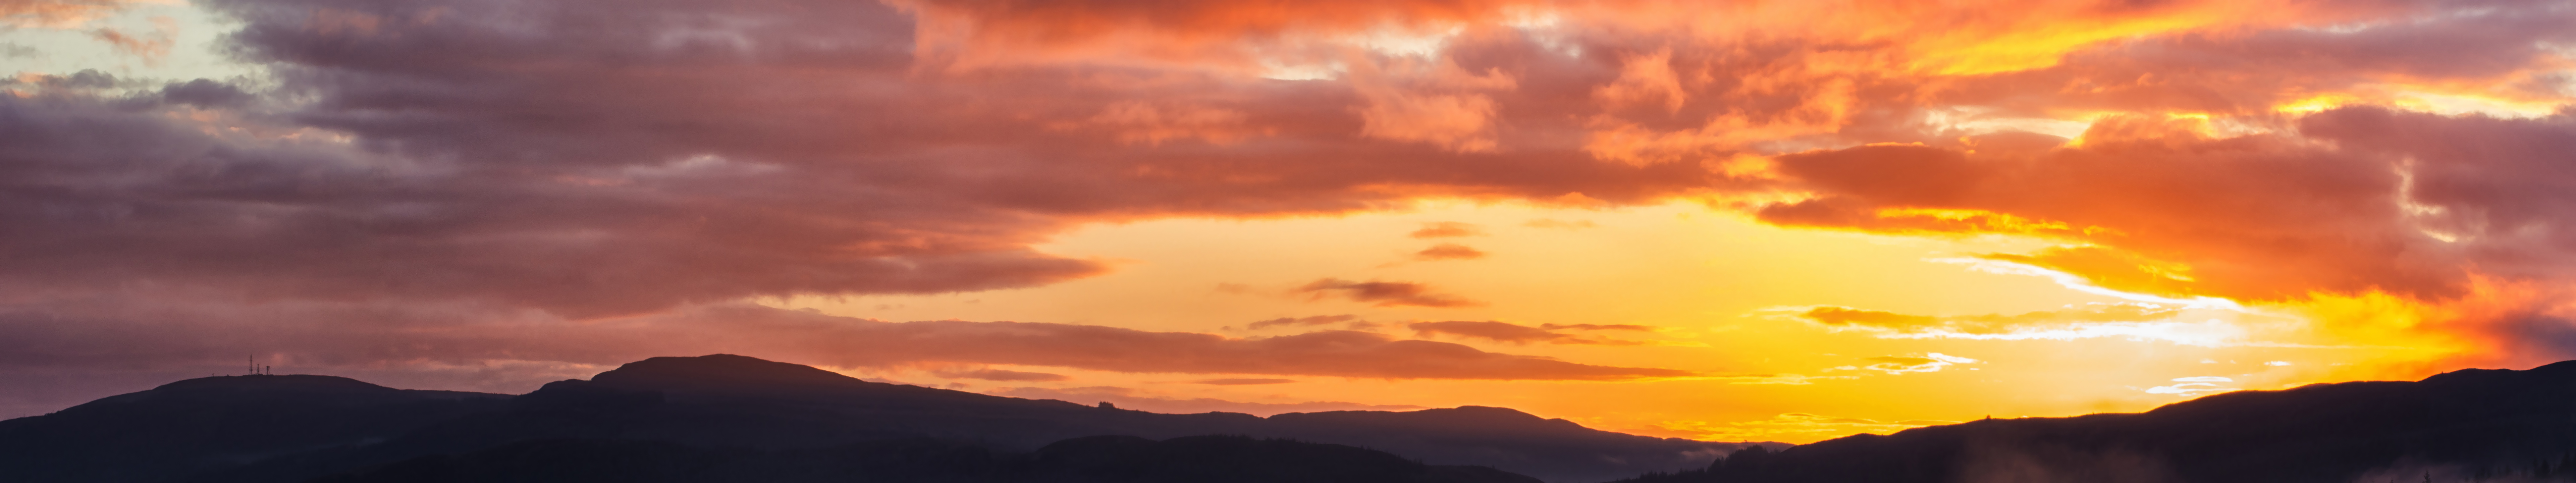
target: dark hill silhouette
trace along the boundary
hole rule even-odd
[[[19,482],[65,481],[94,482],[119,481],[149,482],[195,472],[224,468],[294,453],[384,441],[442,421],[499,409],[510,395],[393,389],[345,378],[307,375],[252,375],[190,379],[139,392],[105,398],[48,415],[0,421],[0,481]]]
[[[1545,419],[1509,408],[1474,406],[1401,412],[1373,411],[1343,411],[1277,414],[1267,419],[1271,426],[1262,434],[1313,441],[1339,442],[1378,448],[1437,462],[1471,462],[1502,467],[1553,480],[1604,481],[1625,476],[1600,477],[1586,470],[1586,461],[1578,458],[1658,458],[1637,466],[1670,466],[1674,463],[1716,460],[1722,453],[1745,445],[1703,446],[1703,450],[1674,453],[1673,441],[1591,429],[1563,419]],[[1519,455],[1511,459],[1486,459],[1495,454]]]
[[[589,381],[613,387],[643,389],[741,392],[778,391],[806,391],[825,388],[918,387],[869,382],[814,367],[728,354],[694,357],[656,357],[623,365],[616,369],[593,376]]]
[[[2576,400],[2576,360],[2522,371],[2469,369],[2437,375],[2418,382],[2357,382],[2311,385],[2288,390],[2230,392],[2173,404],[2142,413],[1992,420],[1906,430],[1890,435],[1857,435],[1777,451],[1743,450],[1704,470],[1632,479],[1637,483],[1943,482],[2038,481],[2243,483],[2345,483],[2391,481],[2576,481]]]
[[[1539,483],[1536,479],[1483,467],[1426,465],[1382,452],[1346,446],[1232,436],[1197,436],[1158,441],[1129,436],[1097,436],[1058,441],[1029,454],[998,453],[986,448],[925,439],[878,442],[805,450],[708,449],[663,442],[584,440],[545,440],[515,443],[460,456],[430,456],[400,462],[359,473],[322,478],[314,483],[680,483],[720,481],[932,483],[1310,483]]]
[[[1698,467],[1741,445],[1646,437],[1596,430],[1507,409],[1474,407],[1407,412],[1348,411],[1259,417],[1236,413],[1163,414],[864,381],[806,366],[728,355],[661,357],[629,364],[585,380],[559,381],[517,397],[394,390],[336,378],[353,393],[282,392],[261,397],[307,406],[362,407],[402,413],[364,424],[323,417],[303,419],[298,410],[279,410],[266,417],[281,424],[322,427],[368,427],[364,437],[314,438],[256,453],[226,450],[220,437],[192,449],[154,454],[205,464],[123,466],[112,480],[227,482],[295,481],[442,455],[466,455],[532,441],[589,441],[620,444],[655,443],[766,455],[898,440],[936,440],[968,445],[1004,454],[1023,454],[1069,439],[1109,434],[1159,440],[1216,433],[1292,439],[1376,449],[1437,465],[1484,465],[1556,482],[1601,481],[1644,473]],[[76,452],[107,469],[134,455],[115,451],[125,441],[149,440],[197,424],[186,407],[112,407],[126,413],[170,420],[168,424],[122,425],[105,421],[119,417],[69,417],[75,410],[0,423],[0,445],[42,446],[49,437],[96,439]],[[31,477],[12,481],[108,481],[44,458],[15,459],[11,454],[0,459]],[[382,394],[448,395],[458,406],[442,411],[395,410],[411,403]],[[244,378],[206,378],[171,385],[222,384]],[[61,429],[42,434],[10,430],[21,425]],[[161,390],[105,398],[84,408]],[[266,387],[242,386],[238,390],[256,394]],[[371,412],[348,410],[360,420]]]

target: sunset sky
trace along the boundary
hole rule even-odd
[[[1980,418],[2133,412],[2216,392],[2538,365],[2576,356],[2576,1],[2520,0],[1519,1],[1515,0],[631,0],[0,0],[0,320],[0,418],[34,415],[187,377],[241,373],[247,356],[287,373],[343,375],[394,387],[518,393],[651,356],[729,353],[813,365],[872,380],[1170,412],[1508,407],[1606,430],[1711,440],[1804,442]]]

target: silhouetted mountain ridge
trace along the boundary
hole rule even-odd
[[[149,390],[105,398],[48,415],[0,421],[0,481],[154,481],[177,475],[231,467],[288,454],[389,440],[433,424],[501,408],[510,395],[393,389],[341,377],[300,375],[252,375],[211,377],[178,381]]]
[[[588,382],[619,388],[675,390],[733,391],[810,390],[828,388],[873,388],[918,387],[865,381],[814,367],[727,354],[716,354],[696,357],[656,357],[625,364],[615,369],[595,375]]]
[[[1639,483],[1722,482],[1771,483],[1812,482],[1917,482],[2052,481],[2257,483],[2346,483],[2358,481],[2465,481],[2512,477],[2550,482],[2576,478],[2576,360],[2525,370],[2468,369],[2436,375],[2417,382],[2375,381],[2319,384],[2278,391],[2241,391],[2212,395],[2131,414],[2097,414],[2065,418],[1998,419],[1904,430],[1891,435],[1858,435],[1789,448],[1778,453],[1744,450],[1703,470],[1633,479]]]
[[[1536,483],[1540,480],[1483,467],[1426,465],[1386,453],[1347,446],[1232,436],[1196,436],[1157,441],[1129,436],[1096,436],[1059,441],[1028,454],[998,453],[983,447],[930,440],[895,440],[817,449],[774,451],[702,448],[663,442],[584,440],[543,440],[515,443],[459,456],[431,456],[400,462],[362,472],[319,479],[314,483],[582,483],[672,483],[722,481],[804,482],[1099,483],[1227,482],[1232,483]]]
[[[938,441],[981,448],[1001,455],[1032,454],[1053,443],[1098,435],[1132,436],[1156,442],[1219,433],[1371,448],[1436,465],[1486,465],[1557,482],[1606,480],[1651,471],[1697,467],[1740,445],[1647,437],[1596,430],[1503,408],[1467,407],[1408,412],[1347,411],[1281,414],[1268,418],[1236,413],[1163,414],[864,381],[820,369],[729,354],[697,357],[659,357],[628,364],[586,380],[558,381],[521,396],[399,390],[327,376],[252,376],[184,380],[150,391],[112,397],[56,414],[0,423],[0,445],[34,446],[47,436],[103,440],[164,438],[210,407],[234,408],[294,426],[365,428],[346,435],[312,436],[256,454],[202,448],[161,455],[170,459],[211,463],[118,468],[58,464],[50,460],[0,455],[1,481],[293,481],[439,457],[465,458],[536,441],[560,441],[594,452],[614,448],[667,451],[651,444],[674,444],[719,460],[770,458],[893,441]],[[122,456],[104,442],[80,451],[104,465]],[[109,421],[124,417],[170,419],[169,424],[120,426]],[[19,428],[90,428],[92,435],[10,429]],[[437,411],[402,409],[433,403],[449,405]],[[304,407],[377,409],[303,412]],[[138,406],[125,401],[159,401]]]

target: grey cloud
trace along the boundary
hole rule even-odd
[[[238,107],[252,101],[255,97],[235,86],[206,79],[197,79],[182,83],[171,83],[161,89],[160,94],[165,102],[190,105],[205,108]]]

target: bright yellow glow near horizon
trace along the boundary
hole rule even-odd
[[[945,319],[1069,323],[1259,338],[1341,326],[1244,330],[1250,321],[1347,313],[1378,324],[1381,333],[1467,344],[1493,352],[1553,357],[1584,364],[1681,369],[1721,377],[1619,382],[1397,380],[1281,375],[1231,376],[1293,379],[1295,383],[1237,386],[1188,384],[1221,375],[1132,374],[1047,367],[993,366],[1071,376],[1064,382],[1005,382],[941,379],[928,368],[862,369],[865,376],[972,390],[1114,387],[1151,397],[1266,402],[1334,401],[1380,405],[1503,406],[1610,430],[1697,439],[1804,442],[1984,417],[2055,416],[2143,410],[2217,389],[2274,389],[2354,372],[2344,365],[2416,354],[2388,346],[2353,347],[2307,340],[2299,318],[2276,309],[2188,309],[2156,324],[2112,327],[2109,332],[2035,331],[2009,335],[1904,335],[1831,327],[1795,317],[1806,307],[1827,306],[1932,316],[2015,314],[2125,302],[2122,298],[2069,288],[2049,277],[1990,270],[1959,260],[1981,254],[2027,252],[2052,245],[2048,240],[1997,236],[1922,238],[1766,226],[1734,214],[1685,203],[1607,210],[1558,209],[1515,204],[1424,202],[1412,211],[1262,220],[1175,219],[1086,227],[1040,248],[1050,253],[1115,261],[1119,269],[1101,277],[1031,289],[949,294],[772,300],[772,305],[890,321]],[[1636,345],[1515,344],[1414,333],[1404,323],[1447,320],[1498,321],[1520,324],[1630,324],[1660,327],[1658,332],[1604,331],[1581,335],[1640,342]],[[1322,278],[1415,282],[1483,305],[1451,308],[1389,307],[1296,294],[1293,288]],[[1413,254],[1439,244],[1459,244],[1486,253],[1478,259],[1418,260]],[[1408,234],[1435,223],[1467,223],[1468,236],[1417,239]],[[1933,367],[1889,365],[1887,357],[1946,361]]]

